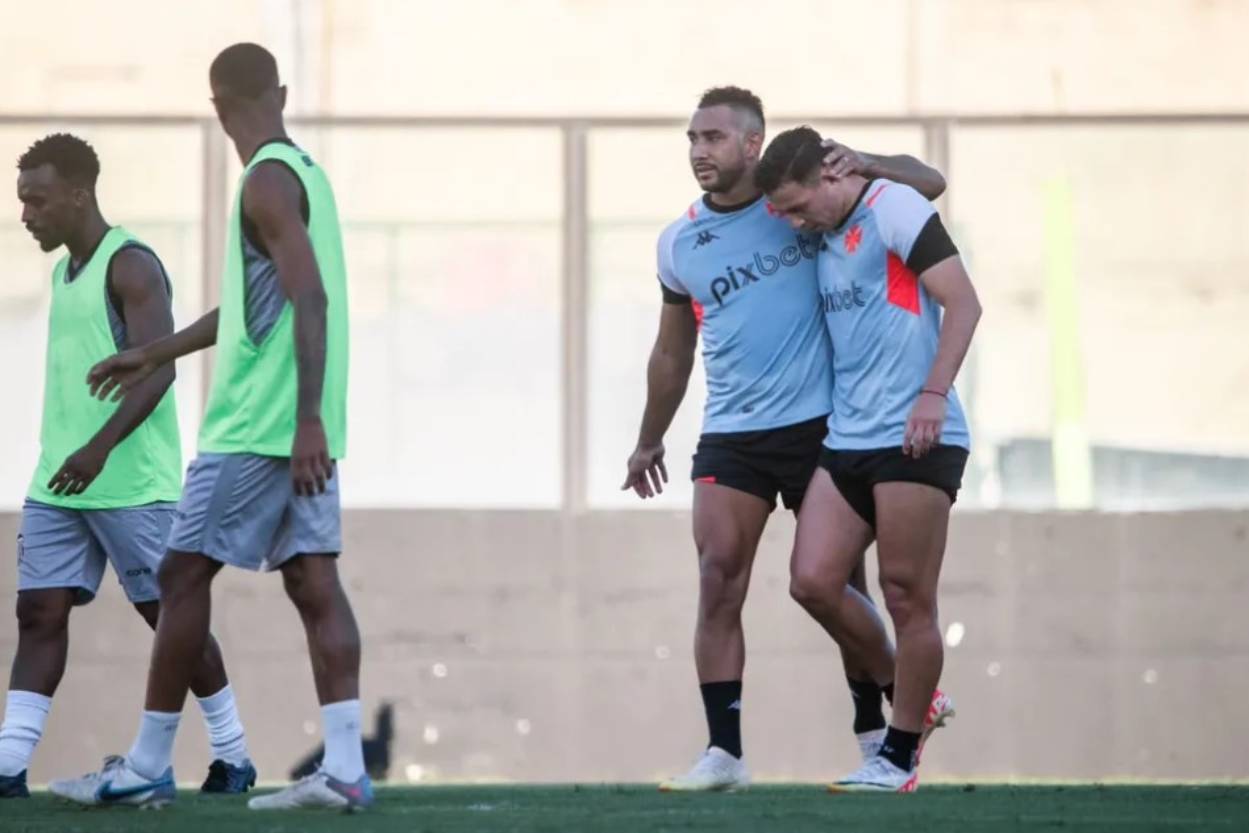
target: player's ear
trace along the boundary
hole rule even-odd
[[[287,88],[284,84],[278,87],[279,109],[284,112],[287,100]]]
[[[746,137],[745,148],[747,157],[755,161],[760,159],[763,151],[764,137],[762,133],[756,132],[747,132]]]

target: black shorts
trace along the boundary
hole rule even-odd
[[[922,458],[916,459],[904,454],[900,447],[866,450],[832,450],[825,448],[821,454],[819,464],[829,472],[837,489],[850,506],[875,530],[876,524],[876,512],[873,489],[876,484],[886,482],[911,482],[924,484],[940,489],[948,495],[952,505],[956,500],[969,454],[965,448],[949,445],[938,445]]]
[[[819,460],[820,450],[827,432],[827,417],[822,416],[802,423],[761,431],[702,434],[693,460],[692,480],[721,485],[756,496],[766,501],[771,509],[775,509],[778,493],[786,509],[797,511]]]

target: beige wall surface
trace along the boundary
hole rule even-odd
[[[1249,109],[1249,56],[1240,41],[1249,24],[1249,5],[1237,0],[879,0],[870,3],[820,0],[636,0],[462,0],[220,0],[200,2],[54,0],[38,4],[0,1],[0,111],[207,113],[206,66],[219,48],[238,39],[257,40],[272,46],[291,82],[295,110],[334,113],[570,113],[685,114],[695,90],[731,81],[754,87],[776,112],[887,113],[943,111],[980,112],[1196,111]],[[30,32],[48,17],[59,21],[56,50]]]
[[[597,513],[567,518],[541,512],[348,512],[342,567],[364,634],[363,699],[369,711],[385,700],[397,708],[391,779],[437,781],[469,779],[643,781],[680,770],[705,741],[691,654],[696,572],[686,512]],[[1143,515],[961,514],[953,525],[940,598],[946,635],[963,634],[948,650],[943,685],[957,701],[959,717],[933,741],[924,763],[927,778],[1249,778],[1237,725],[1249,679],[1249,514],[1226,512]],[[832,645],[787,596],[786,562],[793,523],[778,515],[765,536],[746,613],[745,743],[752,768],[764,779],[819,780],[842,773],[855,759],[849,698]],[[301,630],[276,578],[226,570],[215,587],[214,628],[224,650],[262,778],[277,780],[318,741],[319,722]],[[73,614],[69,668],[31,772],[34,782],[86,770],[106,753],[125,749],[139,716],[150,638],[109,574],[98,600]],[[187,707],[175,761],[180,779],[199,778],[208,752],[194,704]],[[0,626],[0,668],[11,660],[16,629]],[[18,517],[1,515],[0,541],[12,541]],[[0,570],[0,597],[12,598],[14,569]]]

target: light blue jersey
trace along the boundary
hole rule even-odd
[[[725,212],[703,198],[661,234],[658,244],[658,275],[669,301],[690,301],[700,321],[708,394],[704,415],[703,433],[722,433],[766,430],[800,423],[828,414],[831,409],[832,367],[830,348],[822,319],[817,278],[818,238],[797,234],[785,220],[773,215],[762,197],[745,206]]]
[[[835,377],[834,404],[825,445],[834,450],[859,450],[898,447],[903,443],[906,423],[936,358],[942,312],[916,276],[937,262],[956,253],[933,206],[912,187],[878,179],[867,184],[854,209],[839,229],[824,236],[818,269],[823,310],[832,344]],[[970,436],[962,407],[956,392],[951,389],[940,443],[970,449]]]

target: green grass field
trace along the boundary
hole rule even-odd
[[[658,833],[662,831],[715,831],[719,833],[789,831],[869,831],[943,833],[999,833],[1015,831],[1249,831],[1249,786],[933,786],[911,796],[833,796],[815,785],[759,787],[732,795],[663,795],[648,786],[468,786],[381,789],[374,809],[355,816],[324,812],[258,813],[247,810],[244,799],[208,799],[186,792],[173,807],[146,813],[127,808],[81,809],[40,794],[28,801],[0,802],[0,829],[7,833],[69,833],[168,831],[195,833],[350,831],[354,833],[452,833],[602,831],[606,833]]]

